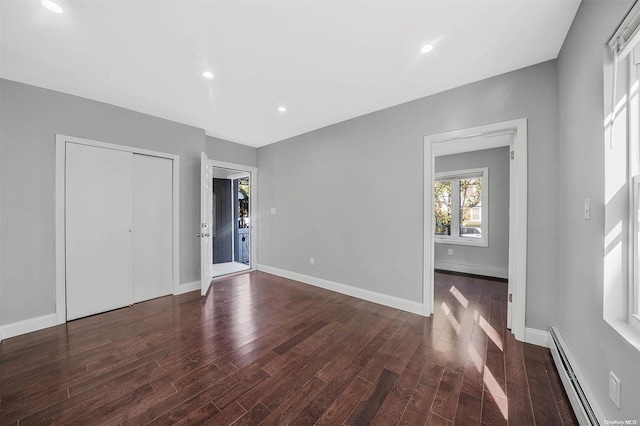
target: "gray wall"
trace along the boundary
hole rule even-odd
[[[205,151],[208,157],[212,160],[222,161],[232,163],[248,166],[257,167],[257,149],[249,146],[241,145],[224,140],[206,136],[206,140]]]
[[[478,247],[462,245],[435,243],[435,255],[436,268],[464,272],[481,273],[488,276],[506,277],[508,273],[509,227],[509,146],[491,149],[451,155],[435,157],[435,172],[442,172],[484,167],[488,167],[489,182],[488,219],[488,247]],[[454,249],[453,255],[448,255],[448,249]]]
[[[3,258],[0,273],[1,314],[0,325],[55,313],[54,254],[54,156],[55,134],[61,134],[180,155],[180,279],[182,284],[200,279],[199,241],[194,237],[199,225],[200,152],[205,151],[205,135],[203,130],[91,100],[6,80],[0,80],[1,101],[0,109],[0,192],[2,199],[0,210],[0,252]],[[225,154],[218,155],[214,146],[212,156],[223,161],[245,162],[254,166],[255,149],[217,140],[216,144],[225,148]],[[247,159],[237,156],[234,152],[246,153]]]
[[[529,190],[527,326],[543,330],[555,323],[556,311],[549,298],[557,289],[556,231],[545,215],[537,214],[541,205],[556,205],[557,153],[557,77],[555,60],[451,90],[354,119],[258,149],[259,181],[259,263],[418,302],[422,302],[423,228],[423,141],[426,135],[527,117],[529,128]],[[316,265],[309,266],[309,256],[314,256]],[[268,214],[271,207],[277,208],[277,215]]]
[[[559,252],[560,262],[558,286],[553,294],[558,300],[557,322],[587,382],[610,420],[640,419],[640,353],[616,333],[603,319],[603,263],[605,227],[604,212],[605,191],[603,122],[605,114],[603,92],[603,62],[605,45],[622,19],[631,2],[625,1],[583,1],[558,58],[560,137],[559,160],[559,190],[562,195],[558,215]],[[613,370],[622,381],[621,389],[622,407],[618,410],[608,398],[608,372]],[[591,219],[587,221],[582,218],[583,198],[591,198]]]

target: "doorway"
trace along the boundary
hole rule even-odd
[[[258,177],[257,168],[248,166],[209,159],[206,153],[201,152],[201,211],[200,209],[201,221],[196,237],[200,239],[201,269],[200,286],[202,296],[207,294],[213,278],[233,273],[255,269],[257,262],[257,223],[256,218]],[[220,187],[214,191],[214,185]]]
[[[251,266],[251,239],[250,228],[251,218],[249,213],[251,205],[251,172],[223,167],[213,167],[212,200],[212,277],[249,270]]]
[[[526,119],[512,121],[443,133],[425,137],[424,166],[425,191],[424,196],[424,248],[423,303],[425,316],[434,313],[434,282],[436,226],[434,200],[436,179],[435,162],[436,156],[441,155],[474,151],[505,146],[509,147],[510,160],[509,175],[509,199],[508,278],[507,326],[519,341],[525,341],[526,272],[527,216],[527,124]]]

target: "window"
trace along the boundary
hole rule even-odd
[[[629,323],[640,331],[640,240],[639,236],[640,228],[640,139],[640,113],[638,107],[640,103],[638,99],[637,89],[640,78],[640,45],[636,44],[629,55],[634,67],[630,71],[630,80],[637,88],[631,92],[629,111],[630,116],[627,125],[629,130],[627,145],[628,165],[628,175],[630,187],[629,193],[632,212],[629,216],[629,226],[631,242],[629,257],[629,273],[630,277],[629,292]]]
[[[603,319],[633,345],[640,350],[640,178],[640,3],[636,3],[610,40],[611,54],[605,58],[604,74],[607,82],[604,86],[607,105],[605,109],[604,155],[605,165],[605,239],[603,297]]]
[[[487,233],[488,227],[488,168],[479,168],[439,173],[435,174],[434,197],[435,231],[435,243],[443,243],[469,245],[488,246],[488,237]]]
[[[640,234],[640,175],[635,175],[632,180],[632,199],[633,211],[631,228],[633,241],[632,242],[633,251],[631,257],[631,268],[633,276],[633,286],[630,290],[630,315],[631,313],[630,322],[637,327],[640,325],[640,297],[638,297],[638,293],[640,286]]]

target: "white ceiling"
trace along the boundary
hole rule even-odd
[[[208,135],[251,146],[258,147],[345,120],[485,78],[556,58],[578,7],[579,0],[370,1],[246,1],[60,0],[64,14],[53,14],[34,0],[0,0],[0,77],[89,98],[202,128]],[[434,45],[433,51],[422,55],[419,50],[426,42]],[[209,69],[216,77],[208,81],[201,74]],[[279,105],[287,108],[285,114],[277,111]]]

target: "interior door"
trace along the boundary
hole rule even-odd
[[[66,143],[66,197],[65,201],[66,251],[66,278],[67,320],[74,319],[130,305],[132,298],[132,187],[131,176],[133,154],[127,152],[72,143]]]
[[[199,231],[197,235],[200,239],[201,265],[201,295],[206,295],[213,275],[212,268],[213,254],[212,235],[212,228],[213,216],[212,212],[213,198],[213,190],[212,186],[213,180],[213,171],[208,158],[206,154],[202,151],[201,156],[201,221]]]

